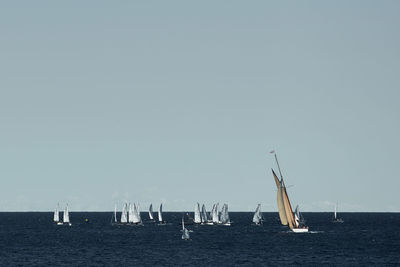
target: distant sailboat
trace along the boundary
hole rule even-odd
[[[153,211],[153,207],[151,203],[149,207],[149,211],[148,214],[149,212],[149,217],[150,221],[154,222]]]
[[[132,216],[130,212],[129,217],[129,222],[136,225],[141,225],[142,223],[141,217],[140,214],[140,208],[138,203],[136,206],[135,202],[131,207],[132,211]]]
[[[195,206],[194,217],[194,223],[198,224],[202,223],[202,220],[200,210],[200,206],[198,202]]]
[[[212,223],[215,224],[219,224],[220,220],[219,222],[219,214],[218,209],[219,203],[213,205],[212,214]]]
[[[121,215],[121,220],[119,221],[123,224],[126,224],[128,222],[127,209],[127,203],[125,203],[123,207]]]
[[[190,239],[189,232],[185,227],[184,224],[184,220],[182,217],[182,239],[184,240],[188,240]]]
[[[253,217],[253,223],[257,225],[261,225],[263,221],[262,218],[261,208],[261,204],[258,204],[254,214]]]
[[[203,203],[202,207],[201,216],[201,223],[204,224],[212,224],[212,223],[209,218],[208,215],[208,213],[207,213],[205,205]]]
[[[278,209],[280,218],[282,225],[288,225],[291,230],[296,233],[301,233],[308,232],[308,227],[304,224],[304,220],[300,221],[300,214],[297,208],[298,216],[293,212],[291,204],[287,193],[286,188],[280,169],[276,154],[273,151],[277,164],[281,178],[280,181],[272,168],[273,177],[276,183],[277,189],[277,197]]]
[[[162,215],[162,203],[161,203],[158,210],[158,216],[159,224],[164,224],[167,223],[163,220]]]
[[[53,221],[58,225],[63,225],[63,222],[60,221],[59,216],[59,204],[57,204],[57,205],[54,212]]]
[[[220,222],[219,222],[221,225],[230,226],[231,224],[229,216],[228,207],[228,205],[226,204],[224,204],[222,209],[221,211],[220,218]]]
[[[70,226],[73,225],[70,222],[69,213],[68,204],[67,204],[63,214],[63,223]]]
[[[115,204],[114,211],[111,221],[111,225],[115,225],[118,224],[117,217],[117,204]]]
[[[337,206],[338,206],[336,203],[334,210],[334,216],[332,222],[335,223],[343,223],[344,221],[343,219],[338,217],[337,214]]]

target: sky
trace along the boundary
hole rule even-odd
[[[372,211],[399,212],[400,90],[400,1],[96,1],[86,1],[4,1],[0,6],[0,211],[51,211],[59,202],[62,207],[68,202],[72,211],[109,211],[125,202],[138,202],[144,212],[150,203],[157,206],[162,202],[164,211],[191,211],[196,202],[205,203],[209,210],[213,203],[228,203],[230,211],[253,211],[260,202],[264,211],[277,211],[276,188],[271,172],[276,166],[271,150],[276,151],[291,201],[303,211],[331,211],[337,201],[340,211]]]

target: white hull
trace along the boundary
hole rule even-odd
[[[222,224],[220,225],[227,226],[231,226],[231,223],[224,223],[226,224]]]
[[[304,233],[308,232],[308,228],[294,228],[291,230],[295,233]]]

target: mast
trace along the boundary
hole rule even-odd
[[[281,179],[282,182],[283,180],[283,178],[280,167],[277,157],[276,153],[274,152],[275,159],[277,164]]]

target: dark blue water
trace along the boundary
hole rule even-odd
[[[331,213],[303,213],[312,232],[307,234],[296,234],[287,232],[287,228],[280,225],[277,213],[263,213],[266,221],[262,227],[250,225],[252,213],[230,213],[231,220],[235,222],[231,227],[221,226],[187,226],[191,231],[191,240],[185,241],[181,239],[180,225],[181,213],[165,213],[165,219],[172,224],[162,226],[147,224],[140,226],[110,226],[111,213],[89,213],[71,212],[72,227],[52,225],[52,213],[0,213],[0,266],[22,265],[37,266],[63,266],[67,265],[82,266],[131,266],[154,265],[174,266],[191,265],[205,266],[228,265],[258,266],[289,265],[375,265],[379,266],[392,265],[400,265],[400,213],[342,213],[341,217],[346,221],[342,224],[331,224]],[[89,223],[84,223],[85,218],[89,218]]]

